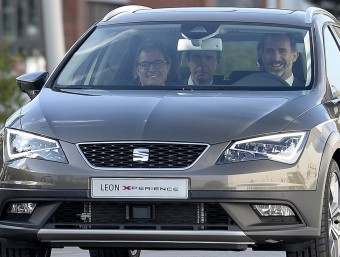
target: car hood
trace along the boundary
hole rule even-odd
[[[22,129],[73,143],[95,141],[162,141],[207,143],[212,144],[262,134],[279,132],[288,124],[310,107],[304,99],[307,96],[299,92],[270,92],[186,91],[165,90],[143,91],[132,90],[128,91],[100,91],[66,90],[59,92],[44,88],[37,97],[23,108],[21,114],[21,123]]]

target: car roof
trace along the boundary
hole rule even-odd
[[[125,23],[152,22],[163,22],[170,21],[174,22],[193,21],[205,21],[210,22],[214,21],[221,22],[231,21],[240,22],[249,22],[273,24],[277,24],[308,27],[311,26],[311,18],[307,16],[313,15],[313,13],[307,13],[310,9],[322,11],[329,16],[332,16],[327,12],[318,8],[309,8],[307,12],[290,10],[275,9],[253,8],[214,7],[197,7],[175,8],[165,8],[153,9],[141,6],[132,8],[130,12],[128,6],[124,6],[127,11],[118,12],[119,8],[115,9],[104,18],[98,25]]]

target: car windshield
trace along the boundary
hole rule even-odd
[[[53,87],[64,89],[84,88],[89,89],[106,89],[110,90],[119,89],[201,89],[218,90],[223,89],[242,90],[246,89],[255,90],[304,90],[310,88],[313,76],[313,68],[310,30],[304,28],[288,27],[270,25],[255,25],[231,23],[209,22],[185,22],[181,23],[149,23],[126,25],[112,25],[98,26],[79,48],[73,54],[59,75]]]

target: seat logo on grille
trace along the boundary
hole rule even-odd
[[[149,161],[149,149],[145,148],[136,148],[134,149],[133,150],[133,161],[145,162]]]

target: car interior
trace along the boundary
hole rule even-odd
[[[138,82],[136,74],[135,61],[138,48],[143,42],[153,40],[158,41],[165,45],[172,58],[171,68],[168,75],[167,81],[168,85],[185,85],[190,73],[187,63],[186,52],[194,49],[193,45],[186,49],[190,43],[197,39],[188,38],[189,34],[184,34],[183,29],[184,25],[174,24],[167,27],[169,28],[155,25],[145,25],[145,29],[133,30],[135,29],[128,29],[113,35],[107,34],[105,40],[101,39],[101,43],[97,42],[93,42],[84,50],[77,50],[82,54],[75,54],[76,58],[82,58],[80,67],[72,66],[72,58],[70,62],[71,71],[62,74],[57,81],[57,85],[61,87],[77,86],[84,87],[94,87],[108,89],[122,86],[137,86]],[[217,69],[214,80],[216,85],[229,86],[249,75],[261,71],[258,61],[257,46],[260,39],[268,32],[277,31],[277,33],[286,33],[288,29],[276,28],[271,28],[272,31],[268,31],[268,27],[263,28],[259,26],[254,28],[250,28],[245,25],[237,27],[237,25],[229,26],[218,25],[217,30],[203,37],[201,50],[211,50],[209,47],[218,41],[219,46],[222,51],[222,59]],[[299,56],[293,67],[294,75],[302,81],[307,81],[305,86],[308,86],[311,79],[311,63],[306,60],[307,53],[306,50],[310,52],[307,39],[309,33],[298,31],[297,28],[295,33],[296,37]],[[215,40],[209,45],[209,40]],[[84,54],[82,53],[90,52],[90,54]]]

